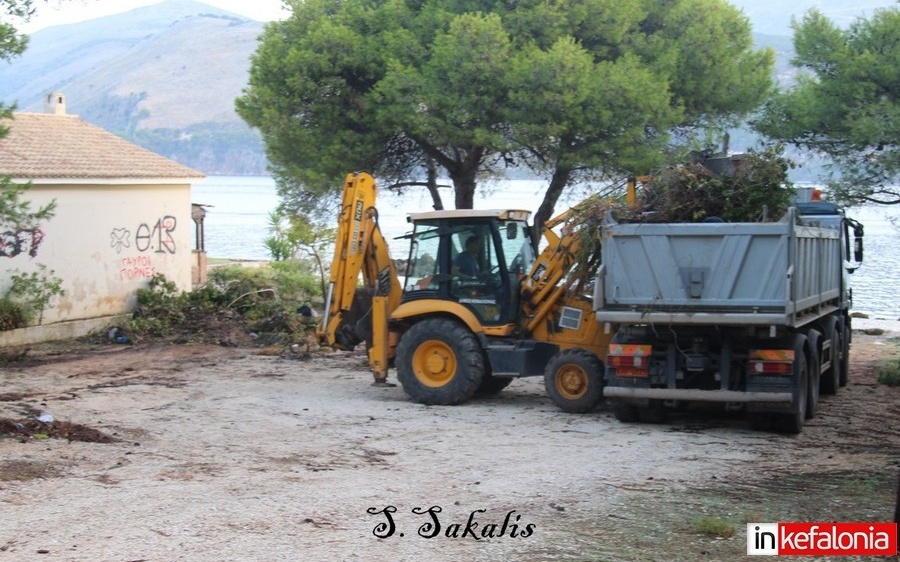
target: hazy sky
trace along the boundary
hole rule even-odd
[[[139,7],[157,4],[163,0],[35,0],[38,14],[27,24],[15,26],[22,32],[31,33],[48,26],[72,23],[123,12]],[[288,12],[282,8],[282,0],[198,0],[198,1],[260,21],[273,21],[287,16]],[[847,8],[840,9],[834,6],[824,12],[827,17],[839,20],[844,16],[870,16],[875,8],[894,5],[894,0],[845,0]],[[785,5],[782,24],[772,29],[754,29],[765,33],[792,34],[788,26],[792,14],[797,15],[804,13],[808,8],[817,5],[817,0],[793,0]],[[772,3],[758,0],[730,0],[731,3],[742,9],[752,17],[758,10],[769,10]]]
[[[163,0],[38,0],[34,3],[37,9],[36,14],[28,24],[16,25],[19,30],[29,33],[54,25],[73,23],[128,11],[135,8],[159,3]],[[203,3],[263,22],[276,20],[285,16],[289,13],[282,9],[282,0],[198,0]]]

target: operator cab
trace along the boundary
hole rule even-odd
[[[411,214],[408,219],[414,226],[410,246],[409,264],[402,298],[403,302],[425,298],[455,301],[469,308],[485,326],[515,322],[519,295],[519,282],[530,269],[535,259],[535,249],[527,220],[531,212],[522,210],[451,210]]]

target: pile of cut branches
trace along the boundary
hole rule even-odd
[[[786,176],[793,164],[783,157],[779,148],[775,147],[758,152],[752,151],[739,156],[710,159],[698,159],[687,164],[662,170],[640,191],[640,218],[647,222],[697,222],[720,219],[726,222],[754,222],[779,220],[786,211],[796,192]],[[718,170],[715,164],[724,164]]]

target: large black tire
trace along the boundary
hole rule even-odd
[[[843,335],[841,325],[835,317],[829,317],[825,324],[825,335],[831,339],[831,347],[830,351],[831,365],[829,369],[822,374],[821,381],[821,393],[827,395],[833,395],[837,393],[840,385],[843,363],[842,359],[843,355]]]
[[[485,370],[483,352],[475,336],[461,324],[448,319],[432,318],[419,321],[403,334],[398,344],[396,362],[397,378],[408,395],[417,402],[430,405],[454,405],[464,402],[473,396],[481,385]]]
[[[850,345],[851,339],[851,329],[850,320],[848,317],[845,322],[840,323],[841,327],[842,339],[840,364],[841,368],[839,386],[844,387],[848,384],[849,376]]]
[[[545,368],[544,380],[547,393],[553,402],[562,410],[571,413],[586,413],[592,411],[603,398],[603,379],[604,367],[602,362],[592,353],[579,349],[569,349],[558,353]]]
[[[807,397],[805,413],[805,419],[811,419],[816,415],[819,399],[821,378],[819,374],[821,370],[821,361],[820,346],[821,334],[815,330],[809,330],[807,334],[809,350],[808,370],[809,374],[807,381]]]
[[[802,430],[806,416],[808,389],[809,369],[805,352],[806,337],[798,335],[795,342],[794,376],[796,380],[795,395],[791,413],[786,413],[779,416],[778,429],[786,433],[799,434]]]

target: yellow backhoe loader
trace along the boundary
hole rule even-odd
[[[389,367],[395,367],[398,380],[409,396],[422,404],[460,404],[478,393],[497,393],[516,377],[543,376],[548,394],[561,409],[571,412],[590,412],[602,398],[604,365],[611,332],[596,320],[590,298],[586,296],[599,256],[599,219],[610,201],[595,196],[546,222],[543,236],[546,242],[539,254],[528,220],[530,212],[520,209],[435,211],[410,214],[409,255],[407,270],[402,283],[387,243],[378,225],[375,179],[367,173],[349,174],[345,183],[325,312],[316,332],[322,344],[349,351],[365,340],[376,383],[386,383]],[[629,183],[629,202],[633,202],[634,182]]]

